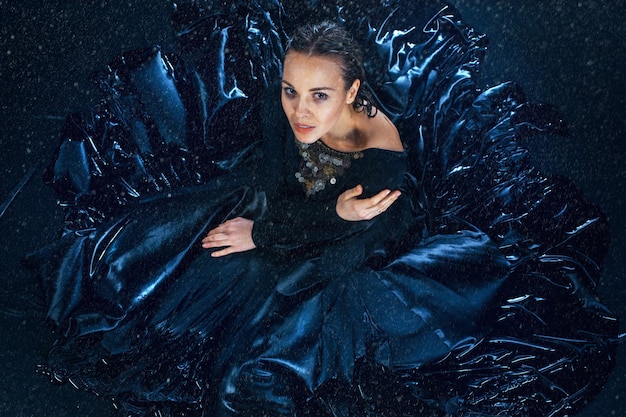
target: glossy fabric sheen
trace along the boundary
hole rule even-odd
[[[613,366],[618,322],[595,296],[609,239],[606,218],[568,179],[541,175],[532,165],[522,142],[537,133],[567,131],[555,108],[528,102],[519,86],[508,82],[483,90],[477,82],[488,39],[465,24],[454,8],[438,2],[386,1],[335,2],[330,1],[178,2],[172,16],[178,42],[176,54],[150,48],[122,53],[94,78],[103,98],[94,108],[68,117],[45,179],[55,190],[66,217],[63,236],[26,259],[41,275],[47,294],[49,319],[62,333],[44,369],[53,378],[114,399],[127,414],[205,416],[247,415],[384,416],[565,416],[577,411],[598,392]],[[271,236],[271,218],[280,183],[265,178],[292,178],[294,162],[284,144],[263,149],[264,137],[282,135],[280,123],[267,123],[266,89],[279,79],[287,35],[298,25],[311,19],[339,21],[363,44],[368,86],[397,125],[405,145],[408,173],[400,185],[404,197],[377,221],[340,228],[302,243],[268,244],[264,248],[216,259],[198,245],[206,232],[227,219],[239,216],[256,219],[264,236]],[[312,207],[331,207],[322,197]]]

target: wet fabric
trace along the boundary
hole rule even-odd
[[[91,109],[68,117],[45,179],[55,190],[65,214],[63,237],[29,256],[28,263],[41,274],[48,301],[48,319],[62,332],[43,370],[53,378],[114,399],[127,414],[145,415],[488,416],[565,416],[581,408],[601,388],[614,363],[617,321],[595,296],[609,240],[606,218],[568,179],[541,175],[532,165],[523,142],[538,132],[565,133],[559,114],[549,106],[530,103],[514,82],[481,89],[477,81],[488,39],[465,24],[453,7],[434,2],[307,2],[293,1],[178,2],[172,16],[179,49],[171,54],[154,47],[122,53],[93,78],[102,91],[102,100]],[[353,163],[337,184],[307,198],[296,176],[301,159],[272,87],[279,80],[286,37],[299,24],[313,19],[338,21],[363,44],[369,88],[398,128],[406,153],[371,152]],[[334,212],[335,197],[359,180],[371,194],[381,186],[400,187],[404,195],[388,212],[369,222],[342,222]],[[215,259],[198,242],[213,226],[238,216],[254,219],[256,250]]]

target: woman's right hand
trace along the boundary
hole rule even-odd
[[[399,190],[391,191],[386,189],[369,198],[362,199],[358,198],[363,192],[363,187],[360,185],[357,186],[342,193],[338,198],[336,206],[336,211],[339,217],[347,221],[354,221],[369,220],[382,213],[398,199],[401,194]]]

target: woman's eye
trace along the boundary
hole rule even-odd
[[[317,94],[316,92],[314,96],[316,100],[324,100],[328,98],[328,95],[326,93],[318,92]]]
[[[289,87],[285,87],[283,90],[286,96],[291,97],[292,97],[296,95],[296,91],[293,88]]]

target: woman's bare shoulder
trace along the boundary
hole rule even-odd
[[[369,119],[370,127],[368,134],[368,147],[400,152],[405,151],[398,131],[394,124],[386,115],[379,111],[378,111],[375,116]]]

